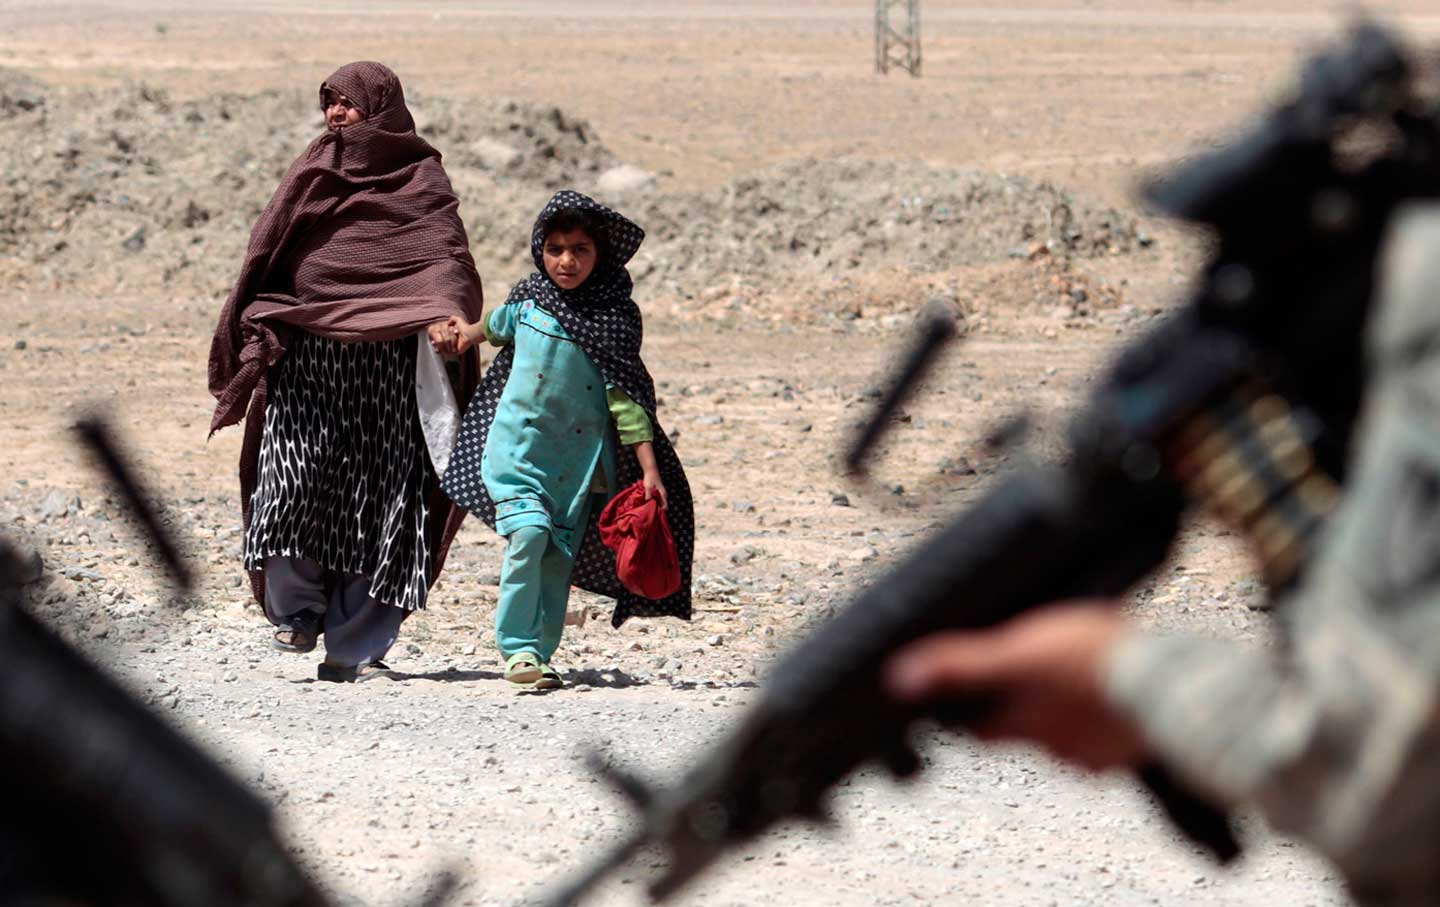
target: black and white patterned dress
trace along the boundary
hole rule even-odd
[[[409,610],[425,607],[431,564],[425,489],[433,474],[417,410],[415,391],[416,339],[345,343],[301,332],[291,344],[284,359],[273,368],[250,525],[245,543],[245,567],[259,570],[267,556],[303,557],[337,573],[362,574],[370,579],[370,594],[376,600]]]

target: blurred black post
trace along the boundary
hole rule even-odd
[[[193,575],[172,537],[165,529],[151,500],[121,451],[107,423],[98,416],[92,415],[76,423],[75,430],[98,463],[114,482],[121,492],[127,505],[140,520],[149,538],[158,550],[171,576],[182,591],[188,591],[193,586]]]

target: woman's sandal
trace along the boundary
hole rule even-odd
[[[280,651],[303,654],[313,651],[316,647],[320,633],[322,614],[312,610],[303,610],[285,619],[281,626],[274,631],[272,647]]]
[[[543,675],[538,656],[530,652],[519,652],[507,659],[504,678],[511,683],[528,685],[540,680]]]
[[[534,689],[541,690],[561,689],[564,685],[560,673],[547,663],[540,667],[541,675],[534,685]]]
[[[321,663],[317,669],[317,680],[336,683],[361,682],[382,677],[394,679],[394,671],[380,661],[374,661],[355,666],[340,666]]]
[[[382,662],[378,660],[357,666],[354,682],[360,682],[380,678],[395,679],[395,672]]]

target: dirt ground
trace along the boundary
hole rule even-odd
[[[441,868],[463,873],[456,904],[513,905],[537,894],[624,832],[631,817],[577,757],[597,745],[646,777],[671,780],[728,727],[793,640],[935,524],[975,499],[1023,454],[987,456],[979,440],[1007,415],[1026,407],[1038,417],[1029,455],[1046,458],[1107,355],[1174,303],[1199,257],[1197,237],[1145,214],[1131,192],[1141,176],[1218,138],[1282,89],[1301,51],[1337,33],[1345,17],[1300,1],[925,3],[925,77],[873,74],[871,7],[866,3],[580,2],[72,2],[13,1],[0,6],[0,90],[33,78],[47,126],[14,119],[4,181],[39,213],[0,222],[0,487],[0,525],[41,553],[50,575],[34,589],[35,608],[272,801],[287,840],[339,899],[374,905],[412,902]],[[263,169],[192,237],[140,204],[113,202],[146,167],[182,166],[174,149],[143,162],[107,149],[112,182],[80,210],[47,206],[102,170],[64,169],[31,187],[21,151],[41,170],[68,142],[82,162],[127,103],[165,93],[149,122],[222,105],[287,112],[340,62],[382,59],[449,121],[433,135],[456,181],[491,296],[523,275],[517,236],[476,236],[475,224],[538,209],[555,178],[589,189],[601,166],[634,165],[652,178],[629,204],[675,225],[646,293],[646,359],[660,386],[661,416],[687,466],[697,502],[696,621],[608,624],[604,601],[576,594],[592,621],[569,631],[557,660],[570,686],[551,695],[520,694],[502,682],[490,639],[501,545],[483,525],[466,525],[426,612],[408,621],[391,660],[403,679],[350,686],[315,684],[313,658],[278,654],[241,584],[236,430],[206,440],[205,351],[248,216],[273,184]],[[1128,778],[1084,778],[1026,750],[981,750],[962,738],[929,735],[925,774],[903,788],[868,770],[837,791],[835,832],[788,826],[724,860],[677,899],[677,904],[1343,905],[1337,880],[1302,848],[1246,821],[1247,857],[1235,871],[1220,871],[1172,833]],[[1248,554],[1221,528],[1202,522],[1183,534],[1174,561],[1132,596],[1136,615],[1155,625],[1265,645],[1270,630]],[[732,211],[789,184],[776,209],[797,211],[806,171],[835,162],[832,207],[855,198],[857,224],[900,236],[889,248],[816,241],[838,264],[751,258],[741,236],[705,240],[677,211]],[[887,442],[870,488],[839,479],[834,460],[922,304],[937,294],[960,309],[968,330]],[[98,405],[114,417],[203,574],[193,601],[173,603],[130,523],[70,442],[66,426]],[[489,111],[498,97],[583,118],[603,142],[603,162],[505,178],[459,142],[468,109]],[[934,223],[896,218],[915,184],[942,195],[960,174],[982,174],[998,198],[1063,196],[1102,242],[1048,248],[1023,206],[977,208],[985,222]],[[1372,3],[1418,38],[1440,37],[1431,2]],[[200,163],[175,173],[224,176],[238,168],[201,120],[194,128]],[[594,904],[640,904],[645,859],[598,892]],[[308,129],[298,112],[253,153],[294,156]],[[172,283],[155,258],[189,245],[196,280]],[[150,244],[127,258],[137,222]],[[954,245],[922,248],[926,228]],[[52,234],[66,249],[37,255]]]

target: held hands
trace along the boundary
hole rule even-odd
[[[454,340],[457,354],[468,350],[483,338],[483,332],[479,323],[470,323],[459,317],[451,315],[446,324],[446,328]]]
[[[455,333],[451,330],[450,322],[456,320],[456,316],[451,316],[450,320],[434,322],[427,327],[427,333],[430,344],[435,351],[447,357],[453,357],[462,352],[463,348],[458,346]]]
[[[448,319],[430,324],[426,329],[432,348],[443,355],[450,357],[457,356],[465,352],[474,345],[481,335],[480,325],[466,322],[462,317],[451,315]]]
[[[1083,600],[1056,604],[987,630],[936,634],[902,649],[886,664],[883,683],[898,701],[918,703],[968,696],[993,697],[997,703],[972,730],[983,739],[1018,739],[1038,743],[1056,755],[1093,770],[1138,765],[1146,756],[1146,745],[1137,727],[1108,703],[1101,680],[1104,660],[1129,627],[1111,601]]]

